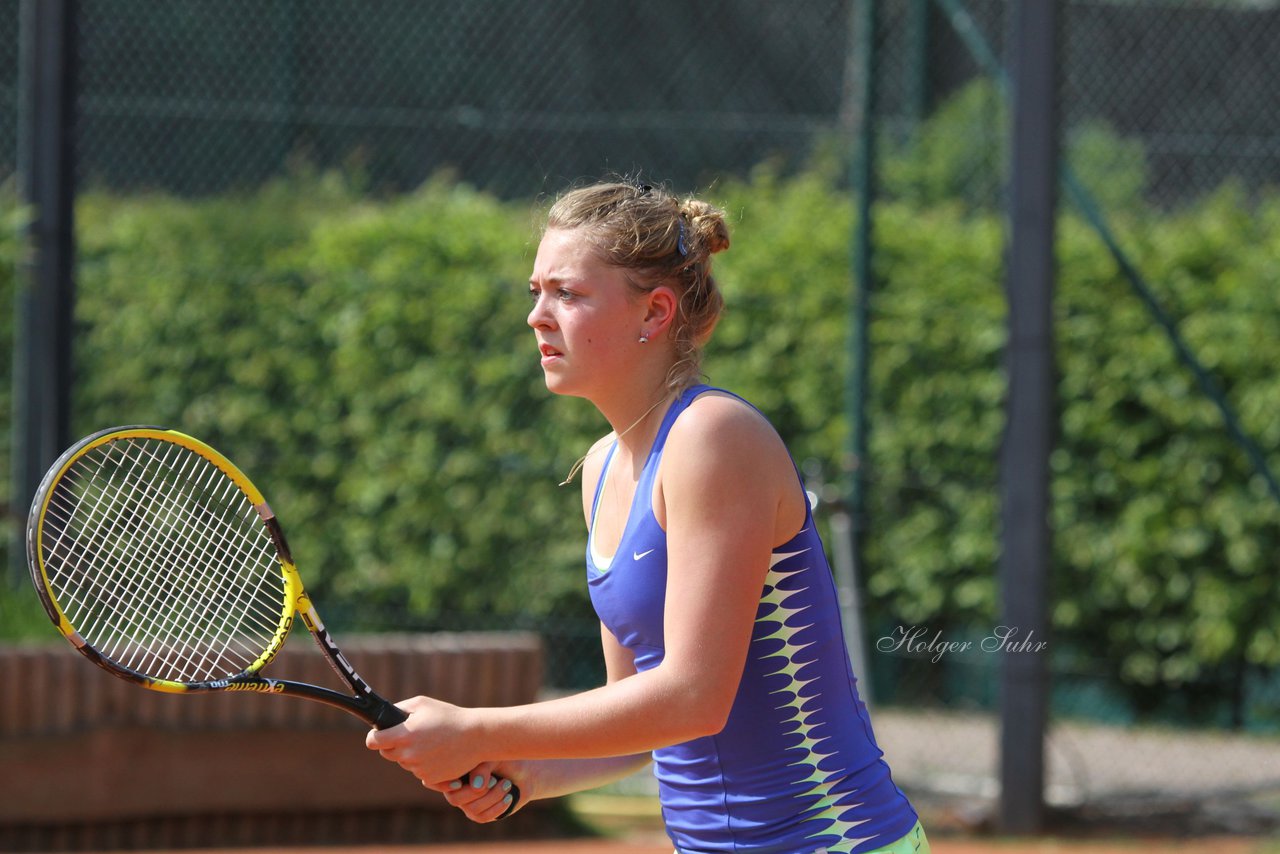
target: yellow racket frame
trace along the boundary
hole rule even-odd
[[[261,492],[237,466],[214,448],[190,435],[172,429],[144,426],[112,428],[89,436],[67,450],[48,471],[41,483],[32,506],[28,526],[28,560],[45,608],[58,631],[91,660],[114,673],[125,670],[129,678],[147,688],[168,693],[184,693],[194,690],[190,684],[138,674],[116,665],[108,665],[74,628],[58,603],[43,560],[44,519],[56,485],[76,462],[95,449],[110,442],[132,439],[151,439],[165,441],[190,450],[213,464],[235,483],[255,507],[273,539],[280,562],[284,590],[279,621],[274,636],[261,655],[243,671],[243,675],[255,674],[269,663],[283,646],[290,631],[295,613],[301,613],[310,628],[313,620],[319,625],[319,620],[305,592],[299,575],[274,514]]]

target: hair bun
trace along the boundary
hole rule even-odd
[[[688,219],[695,243],[706,247],[708,254],[714,254],[729,248],[730,244],[730,235],[723,211],[705,202],[695,199],[688,199],[681,206],[681,213]]]

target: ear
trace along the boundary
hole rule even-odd
[[[643,318],[644,328],[651,339],[657,337],[673,323],[676,317],[678,306],[678,299],[673,289],[668,286],[659,286],[647,292],[644,299],[645,312]]]

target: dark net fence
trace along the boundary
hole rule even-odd
[[[498,357],[449,362],[430,347],[481,352],[489,326],[440,332],[430,311],[370,302],[417,273],[396,270],[398,248],[446,202],[421,190],[443,174],[508,208],[485,220],[465,198],[452,213],[479,229],[516,220],[517,238],[465,262],[518,290],[536,220],[526,212],[570,184],[620,172],[729,195],[749,236],[754,198],[783,210],[769,237],[798,250],[778,284],[746,281],[739,306],[762,325],[741,330],[729,315],[713,365],[753,388],[800,457],[822,457],[838,492],[846,487],[844,361],[853,197],[873,192],[876,270],[889,270],[873,303],[866,553],[861,555],[870,692],[883,711],[882,739],[906,786],[984,798],[995,784],[994,704],[999,658],[982,645],[994,632],[1002,296],[1003,193],[1008,181],[1007,43],[1013,4],[996,0],[883,0],[842,0],[677,2],[338,0],[81,0],[77,5],[75,165],[82,229],[78,433],[142,413],[208,429],[257,463],[309,531],[327,620],[346,630],[533,627],[547,638],[551,689],[583,688],[601,679],[597,632],[580,573],[581,537],[576,497],[553,485],[601,424],[577,409],[557,423],[550,404],[484,392]],[[1064,167],[1082,195],[1064,194],[1060,263],[1097,257],[1078,278],[1112,290],[1063,293],[1060,403],[1065,437],[1056,453],[1055,688],[1049,799],[1067,807],[1130,799],[1154,810],[1195,801],[1204,815],[1252,828],[1276,815],[1260,798],[1280,786],[1272,570],[1278,538],[1276,506],[1164,328],[1135,292],[1153,292],[1223,390],[1222,400],[1273,466],[1280,463],[1274,380],[1223,342],[1266,353],[1278,347],[1275,272],[1208,247],[1217,227],[1261,253],[1280,222],[1262,206],[1280,176],[1280,6],[1271,2],[1095,2],[1062,3],[1059,117]],[[24,115],[22,3],[0,4],[0,178],[11,231],[19,224],[14,186]],[[232,345],[198,345],[200,322],[216,323],[219,343],[260,314],[283,318],[303,303],[319,320],[275,329],[276,346],[324,349],[324,370],[287,376],[292,358],[234,344],[270,365],[217,355]],[[413,446],[404,458],[352,435],[432,397],[474,409]],[[388,549],[373,523],[339,534],[326,521],[326,504],[380,518],[421,557],[431,584],[416,586],[417,559]],[[817,288],[809,261],[823,252],[834,296],[780,344],[772,331]],[[395,515],[397,478],[411,490],[437,477],[459,484],[423,518]],[[148,203],[175,232],[113,273]],[[185,204],[197,205],[249,249],[181,234]],[[832,209],[802,223],[775,183],[793,178]],[[1146,720],[1256,730],[1252,736],[1129,730]],[[473,426],[512,431],[545,420],[551,425],[514,445],[471,440]],[[9,310],[0,324],[0,405],[12,412]],[[269,257],[258,250],[282,219],[296,221],[298,248]],[[127,352],[162,352],[140,368],[115,368],[102,354],[107,333]],[[528,489],[534,511],[483,490],[493,471]],[[384,231],[331,239],[328,205]],[[873,185],[857,187],[849,168],[867,137],[874,142]],[[504,553],[524,574],[466,562],[481,542]],[[250,214],[246,199],[300,187],[305,198]],[[464,310],[520,328],[523,314],[496,301]],[[1198,287],[1196,275],[1230,267],[1229,293]],[[1139,273],[1136,289],[1104,246],[1100,226]],[[306,446],[306,465],[271,467],[290,452],[268,433]],[[343,465],[384,472],[383,485],[337,477]],[[467,525],[482,503],[500,507],[482,535]],[[1205,204],[1226,220],[1204,228],[1186,224]],[[157,287],[177,280],[187,299],[156,300]],[[0,439],[0,474],[9,479],[9,430]],[[1122,323],[1122,334],[1093,332],[1102,316]],[[907,410],[925,412],[923,432],[911,433]],[[336,404],[313,389],[355,390]],[[932,249],[946,242],[950,254],[929,268]],[[818,392],[796,376],[823,374]],[[794,354],[821,350],[817,368]]]
[[[847,3],[809,2],[801,15],[775,2],[744,2],[728,6],[664,3],[618,5],[559,0],[534,6],[512,0],[471,4],[384,2],[358,8],[347,2],[245,2],[83,4],[80,12],[79,179],[86,186],[199,194],[254,186],[299,162],[357,170],[372,191],[404,191],[446,168],[485,189],[522,198],[605,172],[642,169],[687,186],[726,171],[743,170],[776,153],[799,155],[808,151],[816,134],[832,129],[844,101],[850,25]],[[7,47],[17,48],[17,3],[4,8]],[[10,62],[5,77],[11,88],[16,81],[16,63]]]

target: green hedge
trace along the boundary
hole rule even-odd
[[[509,206],[441,180],[410,196],[379,202],[358,199],[335,180],[270,187],[260,196],[185,203],[169,199],[86,198],[81,204],[81,363],[88,371],[77,393],[78,432],[109,421],[174,424],[221,447],[261,484],[289,531],[299,564],[320,602],[374,604],[403,613],[546,613],[581,587],[576,573],[563,571],[579,556],[574,501],[556,495],[557,476],[594,429],[585,407],[553,406],[541,384],[537,353],[525,322],[527,270],[534,244],[533,221],[526,207]]]
[[[1054,628],[1093,658],[1113,662],[1124,679],[1134,685],[1176,685],[1238,672],[1243,662],[1272,665],[1280,661],[1274,596],[1280,512],[1155,324],[1089,229],[1072,217],[1061,219],[1056,324],[1061,431],[1052,460],[1056,565]],[[872,461],[880,484],[874,492],[872,592],[905,603],[914,598],[921,620],[975,621],[995,611],[996,508],[996,455],[1001,428],[1003,309],[1000,284],[1000,232],[996,219],[889,206],[877,222],[884,286],[876,304]],[[1273,266],[1280,201],[1271,198],[1254,207],[1230,189],[1186,213],[1128,230],[1148,236],[1135,250],[1137,263],[1179,317],[1187,340],[1225,387],[1245,426],[1264,448],[1280,449],[1275,363],[1280,356],[1280,295]]]
[[[365,199],[332,175],[281,181],[255,193],[203,200],[85,195],[77,208],[80,249],[75,434],[118,423],[162,423],[206,437],[259,481],[288,529],[301,568],[332,620],[372,627],[467,612],[494,620],[585,612],[582,519],[575,489],[555,486],[588,442],[606,429],[590,405],[546,393],[526,317],[525,281],[536,245],[539,215],[527,203],[504,203],[442,178],[403,198]],[[1161,686],[1213,683],[1223,672],[1280,663],[1280,603],[1273,597],[1280,513],[1094,235],[1077,219],[1064,215],[1060,227],[1057,326],[1061,434],[1053,456],[1056,559],[1053,616],[1061,647],[1109,668],[1142,698]],[[994,626],[997,608],[997,450],[1003,425],[1002,218],[967,205],[902,196],[876,209],[878,291],[873,296],[868,606],[876,625],[912,624],[943,630]],[[838,472],[844,459],[851,202],[821,171],[785,178],[765,169],[713,192],[731,213],[735,246],[717,262],[730,307],[707,356],[708,379],[744,393],[770,414],[800,461],[813,457]],[[1280,468],[1280,376],[1279,198],[1251,201],[1230,187],[1191,209],[1130,228],[1137,263],[1180,318],[1185,336],[1223,383],[1247,428]],[[12,305],[13,228],[0,237],[0,300]],[[11,327],[0,323],[0,404],[9,412]],[[8,480],[8,429],[0,437],[0,473]],[[34,606],[21,592],[0,599],[9,610]]]

